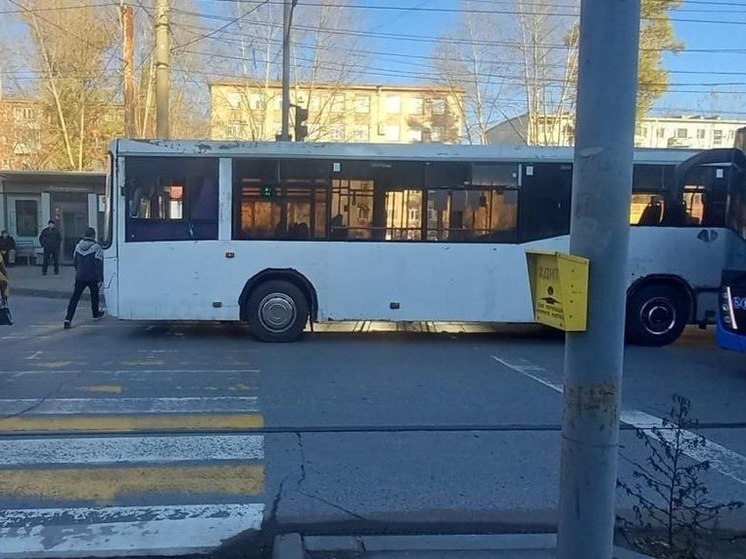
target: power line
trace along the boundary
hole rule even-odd
[[[0,10],[0,15],[8,15],[28,13],[38,13],[56,11],[71,10],[85,8],[94,8],[116,6],[119,4],[110,1],[109,2],[94,4],[79,4],[71,6],[42,7],[30,8],[21,6],[20,9],[14,10]]]
[[[577,18],[579,13],[562,13],[542,11],[493,10],[485,9],[473,9],[422,7],[417,9],[386,5],[360,5],[356,4],[324,2],[325,3],[304,3],[303,5],[309,7],[330,7],[379,11],[410,11],[440,13],[461,13],[507,15],[530,16],[545,16]],[[668,16],[664,17],[651,17],[642,19],[649,20],[670,21],[688,23],[734,25],[746,25],[746,21],[720,20],[711,20],[680,18]],[[218,0],[223,2],[228,1],[255,4],[257,0]],[[269,4],[282,4],[277,0],[270,0]]]
[[[349,48],[343,46],[325,45],[320,46],[298,43],[297,48],[312,50],[319,50],[335,51],[355,54],[363,56],[373,55],[373,56],[423,60],[433,62],[443,62],[452,61],[453,57],[448,57],[429,55],[419,55],[373,50],[365,50]],[[746,72],[734,71],[705,71],[683,70],[668,70],[668,74],[696,75],[746,76]],[[494,59],[486,59],[479,62],[489,65],[504,65],[508,62]],[[240,43],[240,39],[216,38],[216,41],[229,45]],[[564,69],[564,64],[558,64],[546,63],[540,66],[544,68]],[[415,62],[411,62],[404,60],[397,63],[410,66],[421,67],[423,66]],[[277,43],[282,43],[279,39],[268,39],[266,41]],[[201,54],[193,51],[188,51],[192,54]]]
[[[256,11],[263,5],[269,3],[270,0],[262,0],[259,4],[245,13],[240,15],[221,26],[210,32],[200,36],[183,44],[175,46],[172,50],[176,50],[213,36],[238,22],[245,17]]]
[[[361,73],[386,77],[397,76],[416,79],[428,82],[435,82],[440,81],[440,77],[430,72],[414,72],[369,66],[358,69]],[[698,93],[708,93],[712,90],[680,90],[675,88],[700,87],[719,87],[746,86],[746,82],[716,82],[711,83],[658,83],[648,84],[652,87],[668,87],[670,91],[674,91]],[[512,80],[519,85],[525,83],[525,79],[517,75],[495,74],[475,74],[481,78],[490,78]],[[347,69],[346,65],[333,61],[326,61],[316,66],[321,69],[333,71],[341,69]],[[233,60],[244,60],[243,57],[220,53],[193,53],[218,59]],[[542,79],[542,85],[553,88],[563,87],[567,81],[557,78]],[[316,59],[297,56],[297,60],[316,64]],[[466,76],[473,77],[475,73],[454,73],[452,77]],[[273,66],[278,64],[269,61],[263,61],[268,65]],[[196,72],[205,75],[211,76],[211,72]],[[719,92],[725,94],[729,94],[732,92]],[[228,76],[236,79],[235,75]]]
[[[298,24],[295,29],[310,31],[320,31],[333,35],[343,35],[359,37],[373,37],[406,42],[427,43],[439,42],[450,44],[493,46],[515,46],[515,42],[494,40],[471,40],[420,34],[416,36],[403,34],[331,29]],[[742,55],[746,53],[746,48],[726,49],[719,48],[707,49],[691,49],[685,48],[680,53],[701,53],[734,54]],[[217,14],[213,14],[174,9],[174,11],[207,19],[225,20],[230,18]],[[537,43],[536,47],[552,50],[566,50],[567,46],[563,44]],[[647,48],[642,51],[661,52],[668,49]],[[280,25],[262,21],[261,24],[270,27],[278,27]]]

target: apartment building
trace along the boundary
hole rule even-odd
[[[737,131],[746,126],[746,120],[725,119],[719,116],[684,115],[659,117],[645,117],[637,126],[635,136],[635,147],[654,148],[681,148],[704,149],[734,146]],[[540,115],[532,116],[525,114],[504,121],[491,128],[488,132],[488,141],[492,144],[516,144],[570,146],[574,144],[574,114],[565,113],[561,115]]]
[[[400,86],[312,84],[294,86],[291,91],[291,103],[309,110],[307,141],[393,143],[435,142],[454,143],[460,140],[462,124],[457,108],[461,105],[462,92],[430,87]],[[235,82],[217,82],[211,84],[211,136],[215,139],[240,140],[275,140],[282,127],[282,83],[258,84]],[[294,113],[291,109],[290,124],[292,132]]]

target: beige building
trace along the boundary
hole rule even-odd
[[[718,116],[684,116],[646,117],[637,125],[635,136],[635,146],[643,148],[680,148],[707,149],[719,147],[733,147],[738,129],[746,127],[746,121],[725,119]],[[566,113],[562,115],[539,115],[532,117],[526,114],[501,122],[489,130],[487,135],[489,144],[518,144],[564,146],[573,146],[575,130],[574,114]]]
[[[298,85],[291,89],[291,103],[309,109],[307,141],[393,143],[438,142],[454,143],[460,140],[462,122],[455,108],[462,103],[450,90],[427,87],[413,87],[362,85],[315,85],[310,86]],[[281,130],[282,100],[281,83],[251,84],[237,82],[217,82],[211,84],[211,136],[215,139],[242,140],[275,140]],[[294,112],[291,108],[290,119],[291,136],[294,123]]]

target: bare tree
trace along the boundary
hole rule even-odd
[[[471,143],[487,143],[487,130],[502,120],[512,122],[508,117],[526,112],[526,128],[515,125],[514,132],[523,142],[533,144],[552,144],[563,143],[566,130],[566,116],[573,108],[576,67],[577,35],[573,33],[574,9],[565,7],[562,12],[552,11],[554,5],[546,0],[516,0],[511,9],[489,11],[470,0],[463,0],[456,29],[443,36],[436,45],[435,68],[438,84],[451,89],[462,88],[465,92],[460,110],[465,125],[465,140]]]
[[[225,75],[237,77],[227,80],[226,87],[213,87],[213,127],[218,135],[256,140],[273,139],[280,125],[278,113],[281,101],[282,6],[274,3],[250,4],[238,1],[233,4],[231,32],[227,30],[214,38],[214,42],[223,43],[222,47],[211,49],[213,55],[212,64],[216,76]],[[359,77],[365,58],[355,53],[356,36],[348,33],[358,27],[349,9],[331,5],[324,0],[318,5],[309,6],[299,5],[294,10],[292,32],[291,101],[309,111],[309,140],[327,139],[335,133],[344,116],[344,110],[338,110],[343,104],[343,93],[348,85]]]
[[[504,23],[494,16],[471,11],[475,4],[469,0],[464,0],[461,4],[462,9],[455,31],[445,34],[436,45],[435,68],[438,85],[450,91],[457,104],[455,108],[464,124],[464,139],[471,144],[487,144],[487,130],[498,121],[507,118],[508,98],[515,85],[507,77],[510,65],[509,58],[491,43],[495,36],[500,36]]]
[[[556,145],[565,143],[568,139],[568,133],[574,119],[570,117],[574,109],[578,36],[575,18],[576,8],[564,7],[560,13],[549,0],[516,0],[516,25],[517,35],[515,43],[520,67],[525,104],[528,115],[528,143],[536,145]]]

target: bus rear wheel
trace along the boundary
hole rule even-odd
[[[668,285],[657,284],[645,286],[634,292],[627,302],[626,335],[627,341],[633,344],[648,346],[663,346],[674,342],[682,333],[688,322],[688,311],[685,296],[680,290]]]
[[[253,289],[248,298],[246,310],[246,317],[253,334],[258,340],[266,342],[287,342],[294,341],[300,338],[308,320],[309,314],[309,307],[307,299],[301,290],[291,282],[279,280],[271,280],[260,284]]]

